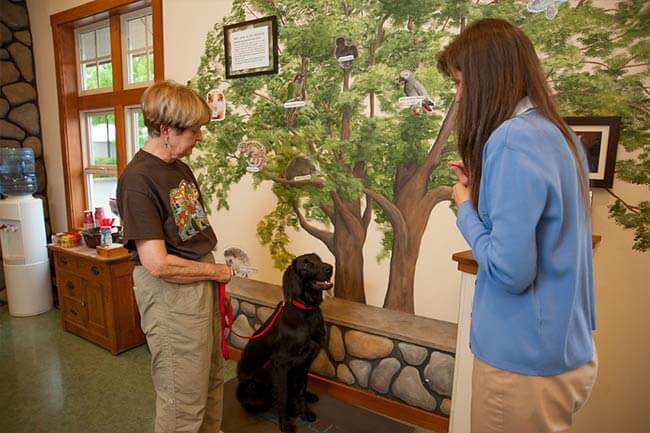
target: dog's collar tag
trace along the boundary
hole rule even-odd
[[[313,310],[317,308],[318,307],[311,307],[307,306],[303,303],[295,299],[292,299],[291,302],[292,305],[297,308],[303,310]]]

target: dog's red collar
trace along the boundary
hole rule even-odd
[[[225,359],[229,359],[229,354],[225,334],[225,328],[231,328],[231,333],[241,338],[249,340],[260,338],[264,335],[272,328],[286,304],[284,301],[277,307],[271,320],[265,328],[251,336],[242,336],[238,334],[232,329],[233,321],[233,312],[231,303],[225,304],[226,285],[223,283],[218,283],[218,287],[219,307],[221,319],[221,345],[222,353]],[[307,306],[303,303],[295,299],[291,299],[291,305],[303,311],[308,311],[317,309],[319,307],[313,307]]]
[[[297,308],[301,310],[307,311],[311,310],[315,310],[317,307],[306,306],[305,304],[295,299],[292,299],[291,302],[292,305]]]

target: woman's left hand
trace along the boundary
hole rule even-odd
[[[471,199],[471,192],[470,187],[459,181],[453,186],[452,191],[452,197],[457,207],[460,207],[462,203],[466,201]]]

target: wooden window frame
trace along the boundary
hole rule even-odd
[[[123,76],[123,65],[121,21],[121,15],[150,6],[152,15],[154,62],[154,82],[164,79],[162,0],[96,0],[50,16],[52,29],[59,105],[59,117],[68,228],[83,227],[83,212],[86,207],[86,191],[81,123],[81,112],[108,109],[113,109],[115,114],[115,124],[117,163],[117,176],[121,174],[127,164],[126,135],[126,107],[140,104],[141,96],[149,83],[138,83],[142,86],[125,88]],[[109,19],[110,30],[113,85],[112,89],[101,89],[103,92],[79,93],[79,83],[75,29]]]

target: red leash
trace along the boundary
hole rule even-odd
[[[272,319],[264,329],[260,332],[251,336],[243,336],[238,334],[232,329],[233,321],[233,311],[231,303],[226,304],[225,300],[226,290],[226,283],[218,283],[219,309],[221,320],[221,348],[224,359],[229,360],[229,355],[225,335],[225,329],[230,328],[232,334],[244,339],[251,340],[259,338],[266,334],[274,325],[286,304],[284,301],[277,307]],[[299,301],[292,299],[291,304],[299,309],[307,311],[316,309],[318,307],[309,307]]]

